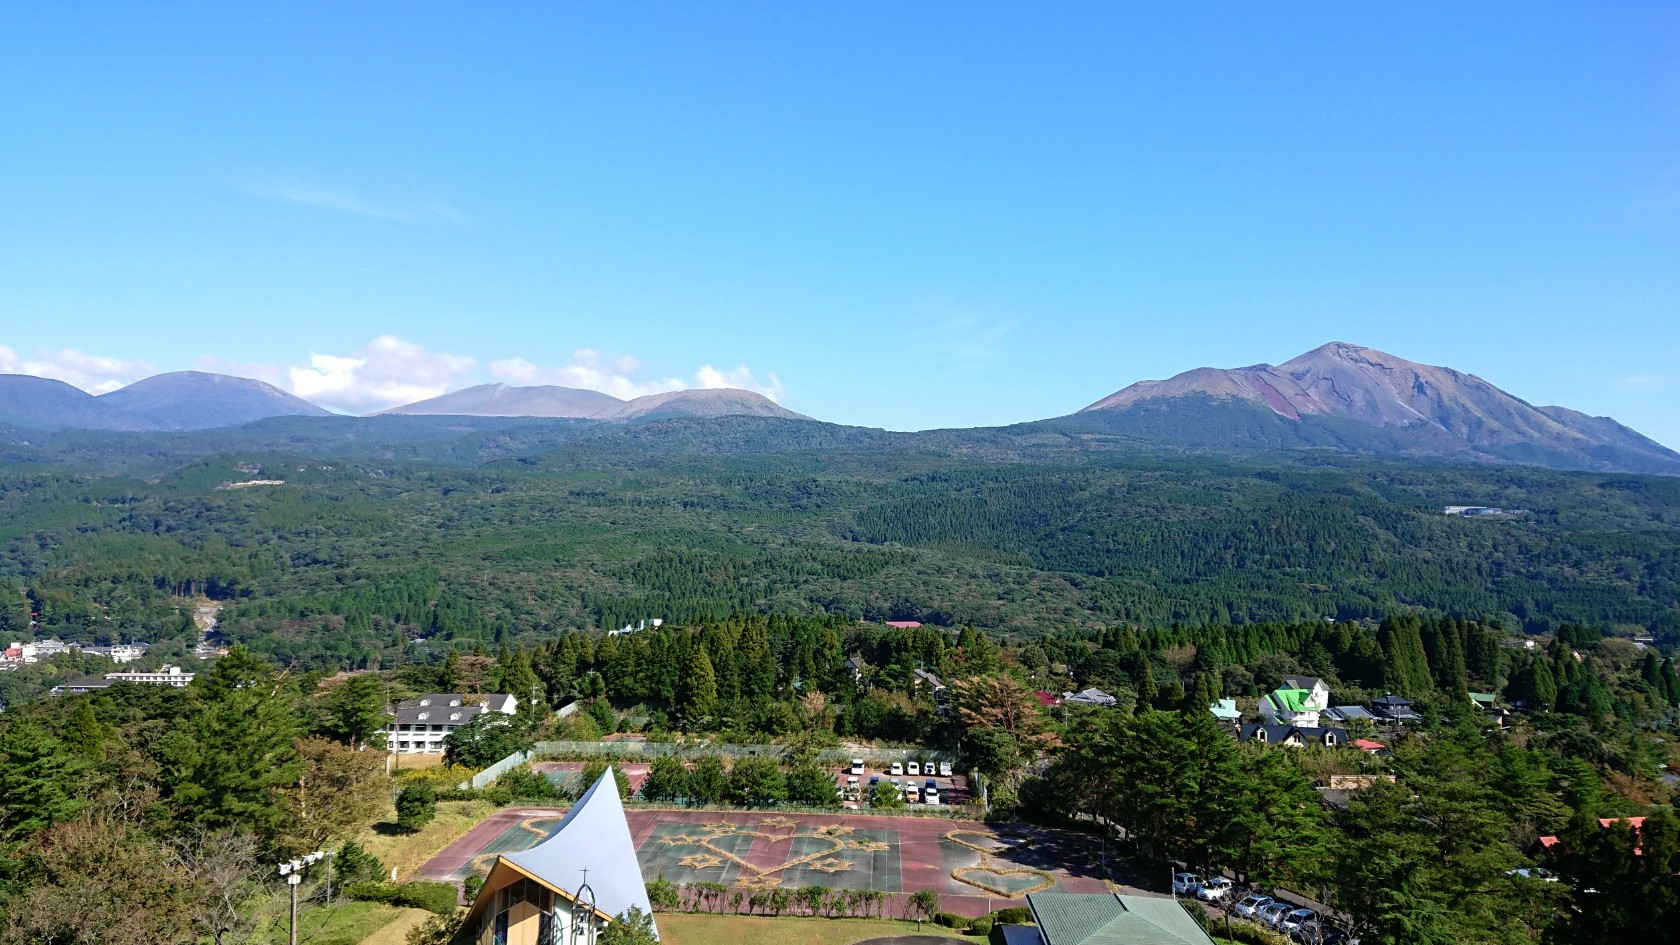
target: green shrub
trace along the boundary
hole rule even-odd
[[[995,924],[1004,924],[1021,925],[1032,924],[1032,916],[1028,907],[1020,906],[998,910],[991,914]]]
[[[970,920],[964,916],[946,912],[939,912],[934,917],[935,923],[941,926],[954,929],[966,928]]]
[[[1229,934],[1227,935],[1222,921],[1216,924],[1217,931],[1221,936],[1244,945],[1289,945],[1288,939],[1284,936],[1270,931],[1247,921],[1235,920],[1230,923]]]
[[[463,884],[464,895],[468,902],[475,901],[483,886],[485,881],[485,877],[475,873],[467,877]]]
[[[437,882],[419,882],[397,883],[380,881],[355,883],[345,888],[345,895],[353,900],[374,902],[403,907],[419,908],[442,915],[449,915],[455,912],[458,902],[458,892],[452,884]]]
[[[994,925],[994,918],[990,915],[983,915],[971,920],[968,924],[968,931],[972,934],[986,936],[988,937]]]
[[[406,832],[417,832],[434,818],[436,812],[437,798],[433,788],[427,781],[418,781],[403,788],[396,801],[397,823],[398,828]]]

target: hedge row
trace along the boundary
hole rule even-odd
[[[458,890],[453,884],[440,882],[411,882],[403,883],[376,881],[350,884],[345,890],[345,895],[353,900],[374,902],[403,907],[421,908],[442,915],[452,915],[458,907]]]

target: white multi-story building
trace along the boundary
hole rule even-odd
[[[445,737],[482,713],[489,712],[513,715],[517,710],[517,698],[506,694],[476,695],[452,694],[428,694],[398,704],[393,711],[393,717],[385,732],[387,749],[400,753],[442,753]]]
[[[106,674],[103,678],[75,680],[53,688],[51,695],[81,694],[106,688],[118,682],[130,682],[169,686],[173,688],[186,688],[195,677],[194,673],[185,672],[178,666],[166,665],[157,671],[127,671]]]

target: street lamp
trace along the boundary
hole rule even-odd
[[[290,945],[297,945],[298,888],[301,883],[303,871],[331,855],[328,851],[319,850],[279,863],[278,874],[285,878],[290,890],[290,920],[289,941]],[[330,890],[331,874],[329,861],[327,879],[328,898],[330,903]]]

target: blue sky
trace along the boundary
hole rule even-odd
[[[704,382],[754,387],[819,418],[902,429],[1011,422],[1068,413],[1129,383],[1202,365],[1272,364],[1334,339],[1474,372],[1526,399],[1610,414],[1675,447],[1680,440],[1680,8],[1670,4],[1337,5],[709,3],[167,5],[11,3],[0,6],[0,369],[52,374],[98,390],[154,370],[205,367],[266,377],[339,409],[359,410],[488,379],[582,384],[624,394]]]

